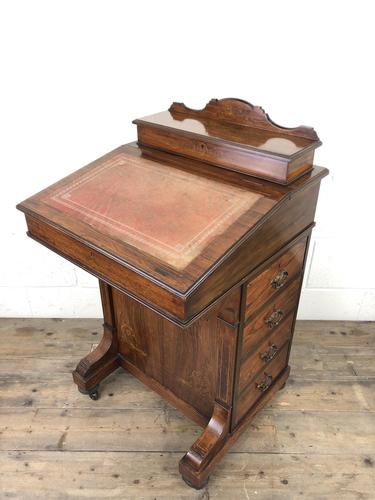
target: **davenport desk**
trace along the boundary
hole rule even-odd
[[[286,382],[289,372],[288,362],[307,252],[321,180],[329,171],[313,165],[314,150],[321,144],[315,130],[303,126],[289,129],[275,125],[262,109],[239,99],[212,99],[203,110],[194,110],[175,102],[168,111],[137,120],[138,142],[122,146],[18,205],[25,214],[29,236],[99,278],[104,319],[103,336],[97,348],[78,363],[72,377],[81,392],[97,400],[99,382],[120,366],[151,388],[203,428],[202,433],[180,461],[180,471],[184,480],[193,488],[202,488],[216,464],[258,412]]]

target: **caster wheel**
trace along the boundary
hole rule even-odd
[[[89,390],[87,390],[79,388],[78,389],[81,394],[87,395],[93,400],[98,400],[99,398],[98,386],[95,387]]]
[[[89,393],[89,397],[93,400],[95,400],[95,401],[99,399],[99,393],[97,389],[95,389],[95,390]]]
[[[206,487],[208,483],[209,478],[207,478],[203,484],[199,486],[197,486],[191,483],[189,480],[182,476],[183,481],[190,487],[196,490],[200,490]]]

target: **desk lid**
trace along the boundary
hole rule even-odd
[[[168,111],[135,121],[138,128],[138,142],[122,146],[19,204],[17,208],[25,212],[30,236],[112,285],[146,304],[180,325],[188,324],[253,269],[312,224],[320,179],[328,170],[312,166],[313,151],[321,143],[314,130],[305,126],[289,129],[276,125],[261,108],[238,99],[212,99],[203,110],[194,110],[175,102]]]
[[[138,268],[183,294],[275,203],[273,199],[261,192],[230,182],[189,169],[182,161],[178,167],[169,154],[163,159],[152,157],[151,151],[147,152],[134,144],[121,147],[69,176],[20,204],[18,208],[42,217],[55,224],[111,253],[125,263]]]
[[[280,186],[232,172],[224,175],[221,170],[200,162],[147,148],[142,148],[133,143],[117,149],[19,204],[17,208],[25,212],[28,218],[29,235],[88,270],[155,308],[179,324],[184,324],[212,301],[211,295],[201,291],[206,277],[214,275],[241,246],[251,233],[294,193],[312,183],[316,184],[327,171],[317,167],[308,175],[289,186]],[[99,253],[91,256],[93,269],[76,254],[69,255],[59,244],[56,237],[44,241],[45,230],[37,235],[36,228],[40,226],[54,228],[55,234],[61,233]],[[110,265],[101,270],[99,260],[95,255],[103,255],[116,265],[117,278],[122,269],[130,270],[137,279],[128,277],[125,285],[116,280]],[[251,251],[240,263],[248,267],[245,261],[252,258]],[[294,217],[302,217],[307,208],[301,206],[302,212]],[[222,293],[229,281],[220,283]],[[194,296],[202,297],[194,304]],[[39,226],[31,224],[31,220],[37,221]]]

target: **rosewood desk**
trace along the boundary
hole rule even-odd
[[[18,205],[25,214],[29,236],[99,278],[104,319],[103,336],[97,348],[80,361],[72,376],[81,392],[97,400],[100,381],[121,366],[154,390],[203,428],[202,433],[180,461],[180,473],[191,487],[202,488],[216,464],[258,412],[286,382],[289,372],[288,362],[307,252],[321,180],[329,171],[313,165],[314,150],[321,144],[314,130],[308,127],[284,128],[273,123],[262,109],[237,99],[210,100],[203,110],[193,110],[175,102],[168,111],[137,120],[138,142],[122,146]]]

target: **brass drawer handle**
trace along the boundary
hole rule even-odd
[[[282,310],[279,309],[275,311],[265,320],[265,322],[269,328],[272,328],[278,325],[280,322],[284,314]]]
[[[256,385],[256,388],[262,392],[264,392],[271,386],[273,378],[272,376],[265,373],[265,377],[263,381],[260,383]]]
[[[262,352],[260,356],[263,362],[266,363],[273,359],[275,357],[279,350],[277,346],[274,344],[273,344],[266,350],[268,351]]]
[[[273,278],[271,282],[271,286],[275,289],[278,289],[284,286],[288,277],[288,272],[285,270],[283,270]]]

